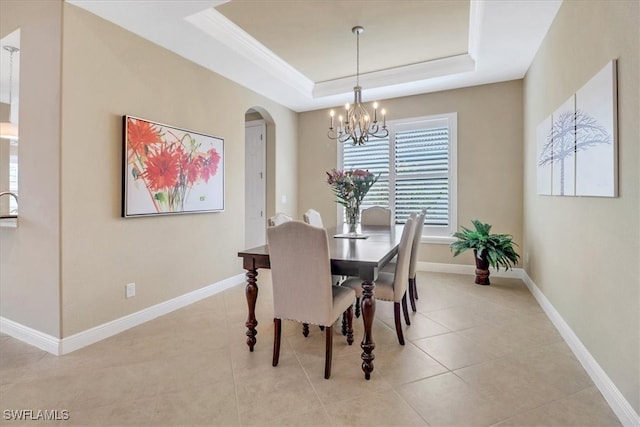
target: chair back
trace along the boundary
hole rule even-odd
[[[407,289],[407,284],[409,276],[409,267],[413,240],[416,223],[416,217],[415,213],[412,213],[405,223],[399,245],[398,255],[394,277],[394,302],[400,302]]]
[[[313,209],[308,209],[303,215],[303,219],[305,223],[312,225],[317,227],[324,228],[323,222],[321,216],[319,212]]]
[[[417,256],[419,249],[426,213],[426,209],[422,209],[417,216],[412,246],[410,259],[409,270],[409,278],[414,278],[416,274],[417,262]]]
[[[391,210],[380,206],[374,206],[369,208],[363,209],[361,213],[361,225],[384,226],[391,226]]]
[[[333,306],[332,281],[328,237],[325,229],[312,226],[299,221],[289,221],[267,229],[273,292],[274,318],[294,320],[300,322],[322,325],[330,325],[333,321],[332,316]]]
[[[280,212],[268,219],[268,226],[271,227],[279,225],[285,222],[292,221],[292,217],[289,216],[284,213]]]

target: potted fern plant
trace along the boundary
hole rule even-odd
[[[475,229],[470,229],[463,226],[461,231],[452,234],[458,240],[450,244],[450,248],[454,253],[454,257],[464,252],[469,249],[473,249],[475,257],[476,267],[475,271],[476,275],[475,283],[482,285],[490,285],[489,276],[489,266],[495,268],[499,271],[500,267],[504,267],[506,271],[511,267],[516,265],[520,256],[513,247],[518,245],[512,241],[512,236],[508,234],[490,234],[491,224],[485,224],[478,220],[471,220]]]

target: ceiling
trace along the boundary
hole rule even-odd
[[[352,101],[356,70],[356,37],[350,29],[359,24],[366,30],[360,35],[360,84],[363,88],[363,101],[369,101],[523,78],[562,1],[561,0],[183,0],[66,0],[221,75],[296,111],[305,111],[336,106]]]

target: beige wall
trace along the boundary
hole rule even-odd
[[[638,25],[640,18],[639,1],[565,1],[525,78],[525,170],[524,193],[525,250],[529,255],[529,261],[525,266],[530,276],[557,310],[636,411],[640,413],[640,300],[639,257],[640,245],[639,128],[640,114],[639,63],[640,47]],[[536,191],[536,126],[612,59],[618,59],[619,198],[537,196]]]
[[[241,261],[236,255],[244,243],[244,207],[244,133],[245,113],[250,107],[262,112],[273,120],[275,132],[271,145],[275,150],[275,192],[290,195],[289,201],[295,206],[295,171],[296,115],[291,111],[78,8],[65,4],[63,64],[62,227],[63,336],[67,336],[241,273]],[[120,217],[121,187],[122,114],[129,114],[221,137],[225,140],[225,212],[216,213],[124,219]],[[132,299],[124,299],[124,285],[135,281],[138,295]]]
[[[382,102],[390,120],[453,112],[458,112],[458,225],[471,226],[471,220],[476,218],[492,224],[495,232],[514,234],[514,241],[521,244],[522,238],[522,80],[501,83],[386,100]],[[327,225],[335,225],[337,216],[333,196],[325,180],[325,171],[337,166],[337,144],[326,137],[329,118],[327,109],[299,114],[300,143],[299,162],[299,206],[301,213],[312,207],[319,211]],[[453,258],[447,244],[422,244],[419,257],[421,261],[443,263],[474,264],[472,252]]]
[[[61,68],[62,1],[24,1],[2,0],[0,4],[0,38],[21,28],[20,75],[20,104],[19,183],[20,191],[18,228],[0,228],[0,316],[53,336],[60,336],[60,136]]]

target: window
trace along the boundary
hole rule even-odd
[[[446,114],[402,120],[388,121],[389,137],[384,139],[372,139],[363,146],[343,145],[341,164],[344,169],[367,169],[376,174],[381,174],[379,180],[371,189],[363,201],[362,208],[376,205],[383,206],[391,208],[395,224],[403,224],[411,213],[419,210],[423,207],[427,209],[423,237],[428,241],[448,243],[450,235],[456,231],[456,181],[457,113]]]

